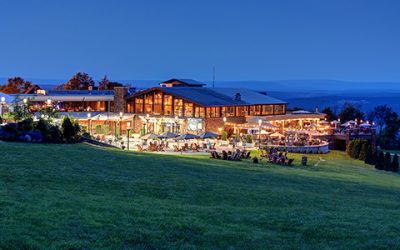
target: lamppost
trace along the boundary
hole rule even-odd
[[[148,124],[150,119],[150,115],[148,114],[146,114],[145,121],[146,119],[145,129],[145,133],[146,135],[149,131],[149,124]]]
[[[175,116],[175,121],[174,119],[175,127],[175,132],[177,135],[178,131],[178,128],[177,130],[178,124],[178,116]]]
[[[262,119],[260,119],[258,120],[259,128],[259,149],[261,149],[261,131]]]
[[[49,107],[52,103],[51,99],[49,97],[46,102]]]
[[[3,114],[3,111],[5,103],[5,97],[3,97],[5,96],[1,97],[0,108],[0,115],[2,118]]]
[[[130,127],[131,123],[129,122],[127,122],[127,149],[129,152],[129,141],[131,128]]]
[[[89,113],[87,114],[88,122],[88,128],[89,136],[91,136],[91,113]]]

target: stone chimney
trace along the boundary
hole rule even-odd
[[[128,91],[128,88],[124,87],[114,87],[114,112],[117,113],[121,112],[125,113],[126,111],[126,100],[125,98]]]

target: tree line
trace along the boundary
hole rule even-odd
[[[106,74],[102,79],[96,83],[90,75],[86,73],[82,72],[78,72],[70,78],[68,81],[62,84],[55,87],[54,90],[86,90],[91,89],[108,90],[112,90],[116,87],[123,86],[123,84],[119,82],[115,81],[110,81]],[[7,94],[22,94],[34,86],[35,84],[22,78],[23,77],[15,76],[17,77],[8,78],[7,83],[3,85],[0,85],[0,92]]]

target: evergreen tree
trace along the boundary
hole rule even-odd
[[[353,151],[352,154],[352,158],[354,159],[358,159],[359,157],[359,156],[361,149],[361,140],[357,139],[356,138],[354,145]]]
[[[354,148],[354,145],[355,141],[353,140],[349,142],[346,149],[346,153],[351,157],[352,157],[352,153]]]
[[[370,144],[367,144],[367,148],[365,160],[364,161],[366,164],[373,165],[373,158],[372,160],[373,156],[372,147]]]
[[[372,155],[371,162],[370,164],[372,165],[376,165],[376,164],[378,160],[378,152],[377,150],[371,150],[373,151]],[[372,145],[371,144],[371,149],[372,149]]]
[[[384,170],[389,171],[391,171],[391,154],[388,152],[386,152],[384,158]]]
[[[383,151],[380,151],[378,155],[378,156],[375,167],[376,169],[383,170],[384,168],[384,155]]]
[[[391,168],[393,172],[398,172],[399,170],[399,161],[398,156],[399,155],[395,154],[393,160],[391,164]]]
[[[361,144],[361,148],[358,159],[362,161],[365,161],[368,153],[367,151],[368,149],[368,142],[365,140],[363,140]]]

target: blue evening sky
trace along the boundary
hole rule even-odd
[[[71,0],[65,1],[43,0],[1,0],[0,5],[0,77],[19,75],[25,77],[55,79],[67,79],[77,71],[85,71],[97,79],[106,74],[112,79],[164,79],[175,76],[206,80],[212,80],[212,66],[217,66],[217,80],[331,79],[355,81],[400,81],[400,0],[288,0],[264,1],[204,0],[200,1],[156,0],[141,1],[115,0]]]

